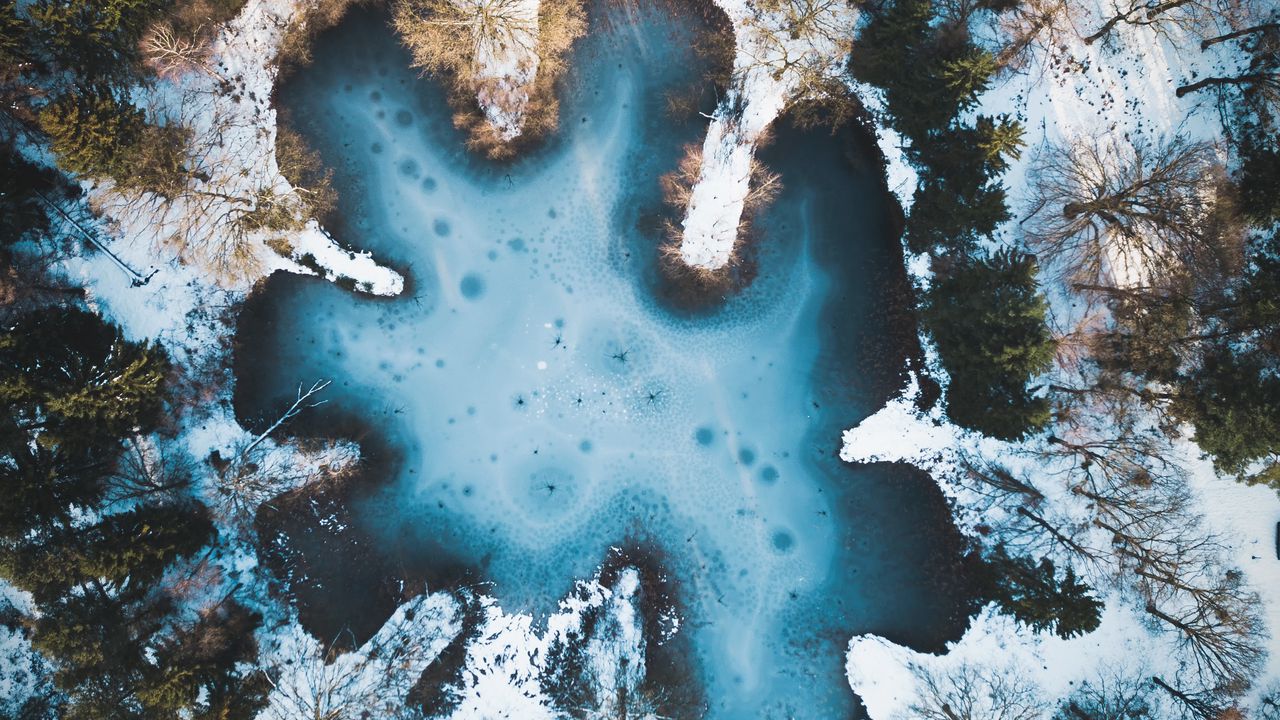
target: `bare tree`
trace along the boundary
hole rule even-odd
[[[825,97],[834,90],[828,79],[840,72],[834,63],[847,56],[852,47],[853,36],[848,25],[848,0],[764,0],[756,3],[757,14],[746,22],[745,28],[751,35],[751,41],[738,43],[740,51],[749,59],[747,64],[736,69],[742,73],[754,65],[765,69],[776,80],[788,75],[794,78],[793,99],[798,101]]]
[[[1178,87],[1176,91],[1177,98],[1209,88],[1218,89],[1237,89],[1246,97],[1254,100],[1267,107],[1280,107],[1280,25],[1274,13],[1269,21],[1207,39],[1200,44],[1203,50],[1222,42],[1241,39],[1249,61],[1232,74],[1211,75]]]
[[[675,170],[662,176],[660,180],[665,202],[676,212],[682,212],[688,207],[695,186],[702,176],[702,145],[688,144]],[[739,236],[749,227],[753,215],[762,208],[768,206],[782,189],[781,177],[767,168],[753,157],[748,166],[748,189],[738,227]],[[701,268],[689,266],[679,254],[683,230],[678,224],[668,221],[665,226],[668,241],[661,247],[660,252],[669,271],[691,273],[709,282],[724,277],[724,273],[706,272]],[[731,263],[739,259],[735,249]]]
[[[1077,284],[1118,285],[1185,265],[1190,258],[1215,251],[1214,239],[1205,233],[1221,174],[1210,145],[1179,137],[1153,143],[1141,140],[1129,142],[1113,137],[1089,137],[1051,145],[1038,155],[1031,170],[1032,209],[1024,223],[1024,234],[1031,249],[1054,263]]]
[[[107,478],[108,496],[113,502],[134,501],[144,497],[172,495],[190,486],[194,464],[186,453],[180,449],[172,447],[152,437],[132,436],[125,441],[124,450],[112,474]]]
[[[1143,670],[1106,665],[1098,668],[1093,677],[1082,682],[1070,696],[1062,700],[1053,720],[1159,720],[1165,716],[1163,706],[1152,692],[1154,686]]]
[[[1174,599],[1161,605],[1151,600],[1146,606],[1147,614],[1177,632],[1181,644],[1193,661],[1200,683],[1215,692],[1230,697],[1243,693],[1260,670],[1265,656],[1261,643],[1264,634],[1257,595],[1243,587],[1240,571],[1232,570],[1219,575],[1210,583],[1191,584],[1186,578],[1159,578],[1157,582],[1166,583],[1178,592]]]
[[[1091,44],[1106,37],[1121,25],[1151,28],[1157,32],[1166,33],[1175,29],[1191,32],[1200,32],[1224,19],[1226,14],[1224,7],[1208,0],[1113,0],[1112,12],[1096,31],[1083,38],[1086,44]]]
[[[1274,32],[1280,30],[1280,22],[1275,21],[1276,14],[1274,12],[1271,20],[1258,23],[1254,25],[1225,33],[1202,41],[1200,46],[1202,51],[1221,43],[1246,38],[1261,33]]]
[[[211,459],[219,479],[211,503],[215,512],[230,525],[247,528],[260,506],[285,493],[304,486],[341,480],[357,459],[357,451],[353,445],[346,443],[331,443],[315,451],[307,451],[290,444],[279,445],[266,442],[272,433],[306,409],[316,407],[326,402],[313,397],[329,385],[329,381],[317,381],[307,388],[299,384],[294,402],[262,433],[232,450],[230,458],[224,459],[219,455]]]
[[[313,396],[321,392],[331,384],[331,380],[317,380],[308,388],[304,392],[302,382],[298,386],[295,401],[285,410],[278,419],[258,436],[242,451],[242,455],[249,453],[259,444],[285,423],[298,415],[305,409],[317,407],[327,402],[327,400],[312,400]]]
[[[298,627],[269,657],[283,660],[266,676],[273,688],[261,717],[270,720],[362,720],[366,718],[394,718],[402,716],[407,696],[427,666],[458,630],[458,603],[437,595],[421,595],[402,605],[372,638],[354,652],[338,654],[335,642],[322,646]]]
[[[1032,482],[1024,477],[1019,477],[1000,464],[962,452],[958,460],[958,464],[964,472],[963,477],[979,492],[993,499],[1003,501],[1013,498],[1019,502],[1038,504],[1044,500],[1044,494],[1034,486]]]
[[[396,6],[394,25],[413,55],[414,64],[430,72],[448,72],[456,82],[468,84],[482,73],[482,64],[495,47],[522,49],[529,57],[536,57],[539,29],[537,15],[526,0],[404,0]]]
[[[1079,10],[1079,5],[1068,0],[1022,0],[998,15],[998,29],[1003,37],[996,55],[996,62],[999,67],[1022,68],[1036,58],[1046,58],[1058,52],[1074,34],[1075,17]]]
[[[935,671],[918,665],[913,668],[920,685],[919,695],[910,708],[911,717],[917,720],[1038,720],[1044,716],[1046,705],[1040,693],[1040,688],[1027,680],[1025,675],[1012,668],[997,668],[965,662],[945,671]]]
[[[202,72],[221,82],[221,78],[215,73],[209,63],[209,46],[202,36],[202,28],[197,28],[196,32],[188,35],[177,32],[170,23],[160,22],[150,27],[140,42],[140,47],[147,62],[160,76],[175,79],[190,71]]]
[[[1263,630],[1259,617],[1257,595],[1244,586],[1240,571],[1223,565],[1228,550],[1218,537],[1208,531],[1194,510],[1184,468],[1172,458],[1177,457],[1170,437],[1151,425],[1135,396],[1087,390],[1066,392],[1067,404],[1059,412],[1055,432],[1048,437],[1043,452],[1060,471],[1071,493],[1083,501],[1095,531],[1090,549],[1077,558],[1095,562],[1077,564],[1103,572],[1111,584],[1133,590],[1157,626],[1178,634],[1179,642],[1202,685],[1229,696],[1242,692],[1261,666]]]
[[[254,119],[216,100],[216,91],[192,87],[154,99],[152,114],[166,119],[166,129],[176,130],[157,139],[156,145],[175,145],[155,154],[158,162],[163,161],[166,172],[151,173],[168,179],[162,186],[152,183],[137,187],[117,186],[93,199],[100,214],[125,227],[144,227],[181,261],[206,269],[215,280],[232,286],[261,274],[273,234],[289,235],[301,229],[310,216],[323,209],[323,203],[332,198],[327,175],[314,176],[317,186],[290,185],[280,180],[275,170],[290,171],[293,162],[309,162],[305,156],[278,155],[281,165],[273,169],[271,152],[264,152]]]
[[[1232,708],[1226,707],[1214,692],[1191,690],[1179,688],[1157,675],[1152,677],[1152,683],[1166,693],[1175,702],[1181,717],[1193,720],[1243,720],[1243,716]]]

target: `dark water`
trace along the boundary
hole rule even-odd
[[[407,270],[412,282],[408,297],[377,301],[305,277],[275,276],[246,308],[237,340],[237,411],[251,425],[276,411],[300,380],[334,378],[327,403],[292,428],[300,434],[365,434],[379,461],[345,513],[361,549],[354,556],[318,539],[305,502],[281,526],[297,545],[292,561],[327,579],[307,599],[318,634],[345,623],[371,632],[393,603],[386,588],[371,588],[374,567],[436,587],[463,579],[488,581],[508,612],[546,613],[617,546],[650,548],[673,580],[685,611],[681,629],[712,717],[848,717],[858,712],[843,676],[843,650],[853,633],[874,632],[921,649],[936,649],[962,632],[967,596],[955,576],[960,544],[938,490],[926,476],[903,466],[853,467],[838,461],[840,433],[879,407],[900,383],[905,359],[916,352],[902,259],[879,171],[854,132],[801,131],[784,124],[760,157],[784,178],[783,194],[757,222],[754,283],[713,310],[689,316],[666,307],[655,267],[662,207],[657,178],[674,168],[685,143],[700,143],[706,122],[695,114],[673,118],[667,110],[672,94],[691,93],[710,103],[703,62],[690,49],[703,22],[685,12],[629,9],[597,12],[566,80],[560,133],[515,165],[493,165],[466,154],[439,87],[407,70],[407,58],[377,13],[357,13],[318,40],[315,63],[280,88],[278,103],[334,170],[342,207],[331,228],[340,239]]]

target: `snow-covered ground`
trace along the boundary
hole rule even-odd
[[[745,0],[715,0],[732,22],[735,41],[734,65],[728,91],[714,113],[701,150],[699,171],[681,225],[679,255],[686,265],[711,272],[727,266],[734,256],[741,223],[757,178],[755,150],[765,132],[787,105],[823,78],[842,76],[856,12],[842,0],[785,0],[773,4]]]
[[[109,183],[90,188],[90,202],[104,218],[106,244],[143,278],[158,276],[158,284],[171,289],[176,283],[207,283],[214,279],[219,286],[242,292],[276,269],[349,283],[354,289],[371,294],[393,296],[403,291],[403,277],[396,271],[379,265],[367,254],[342,249],[309,217],[302,197],[281,174],[276,155],[276,122],[271,100],[277,70],[273,61],[286,26],[298,19],[300,4],[287,0],[248,0],[242,12],[219,31],[213,43],[211,60],[179,77],[138,93],[137,101],[148,106],[154,116],[190,129],[191,143],[188,164],[200,170],[187,190],[168,200],[157,200],[118,190]],[[268,207],[286,207],[294,219],[290,226],[279,230],[256,227],[252,212]],[[103,301],[120,295],[112,287],[117,279],[107,273],[94,294]],[[151,295],[171,297],[174,293],[159,289]],[[197,272],[174,267],[174,258]]]
[[[521,133],[526,109],[539,66],[538,39],[540,0],[500,0],[490,4],[505,16],[509,31],[499,36],[485,35],[478,45],[476,61],[477,100],[486,118],[497,130],[502,141],[510,141]]]
[[[1119,24],[1109,38],[1088,46],[1072,31],[1059,36],[1069,40],[1021,71],[1006,76],[981,98],[978,114],[1012,113],[1025,124],[1027,148],[1004,177],[1015,219],[1002,230],[1005,242],[1019,241],[1018,221],[1028,212],[1027,173],[1038,152],[1046,143],[1085,137],[1151,141],[1176,135],[1215,142],[1221,139],[1221,118],[1208,95],[1176,99],[1175,87],[1238,61],[1228,44],[1201,53],[1198,39],[1176,27],[1156,28]],[[847,669],[850,682],[876,720],[910,717],[909,705],[920,697],[920,678],[969,667],[1017,668],[1049,702],[1060,699],[1084,681],[1096,682],[1099,668],[1118,668],[1135,675],[1177,677],[1186,670],[1175,632],[1155,632],[1138,599],[1111,590],[1100,629],[1069,641],[1032,631],[987,609],[945,656],[919,655],[875,636],[855,637],[850,644]],[[1070,519],[1087,513],[1084,499],[1065,490],[1065,483],[1055,480],[1064,469],[1039,458],[1044,438],[1010,444],[989,440],[951,426],[936,408],[925,415],[915,407],[913,385],[899,398],[845,434],[841,457],[850,462],[902,461],[928,470],[953,502],[958,523],[972,536],[992,544],[1009,538],[1001,530],[1010,526],[1010,511],[965,482],[959,458],[987,458],[1046,481],[1036,486],[1046,494],[1044,513]],[[1216,474],[1186,435],[1174,448],[1189,480],[1195,510],[1204,515],[1205,533],[1215,533],[1226,549],[1225,561],[1244,571],[1247,585],[1259,594],[1266,633],[1280,629],[1280,566],[1273,545],[1280,514],[1280,499],[1270,488],[1246,486]],[[908,210],[915,181],[896,137],[882,129],[880,144],[890,164],[890,186]],[[1064,288],[1052,284],[1052,266],[1044,275],[1054,317],[1060,327],[1079,319],[1080,311]],[[1080,36],[1098,28],[1111,9],[1108,0],[1092,0],[1072,7]],[[1280,681],[1280,653],[1271,634],[1260,639],[1268,656],[1253,695]],[[929,283],[928,261],[916,256],[907,263],[918,286]],[[874,89],[858,88],[870,108],[879,107]],[[931,355],[930,373],[945,382],[945,374]]]

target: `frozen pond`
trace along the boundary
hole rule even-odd
[[[666,307],[654,271],[660,175],[673,169],[685,143],[701,141],[705,119],[669,117],[668,96],[695,87],[703,65],[689,50],[698,20],[631,8],[594,27],[573,58],[558,137],[514,166],[493,166],[466,155],[439,88],[407,69],[407,58],[379,15],[357,13],[318,41],[316,62],[282,87],[279,103],[334,170],[344,221],[333,229],[339,239],[405,269],[411,277],[410,297],[379,301],[306,278],[276,276],[254,300],[240,329],[238,410],[250,419],[277,410],[299,381],[333,377],[327,403],[294,429],[321,430],[342,418],[361,417],[394,453],[390,476],[357,500],[351,518],[389,564],[431,577],[431,567],[463,567],[487,582],[508,611],[548,612],[578,578],[589,578],[613,545],[647,546],[657,551],[687,606],[683,623],[712,717],[849,717],[857,705],[843,678],[843,648],[853,632],[875,632],[931,650],[958,633],[964,599],[942,582],[957,559],[944,503],[929,479],[895,467],[853,468],[836,460],[841,430],[874,411],[892,389],[912,332],[896,332],[886,297],[901,293],[902,261],[875,175],[849,138],[784,128],[761,157],[784,177],[785,192],[761,221],[757,276],[749,288],[712,311],[685,314]],[[359,589],[337,588],[333,600],[359,614]]]

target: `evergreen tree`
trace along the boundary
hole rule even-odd
[[[96,525],[97,534],[85,552],[85,570],[90,576],[103,578],[122,591],[141,590],[151,586],[175,560],[193,556],[214,539],[215,530],[203,506],[192,504],[161,503],[140,506],[125,512],[109,515]]]
[[[225,600],[215,607],[202,613],[195,624],[181,628],[159,645],[154,669],[139,691],[139,698],[153,716],[168,717],[193,708],[192,718],[214,720],[252,720],[265,703],[269,685],[259,672],[243,674],[236,670],[237,663],[250,663],[258,656],[253,633],[261,620],[260,616],[232,600]]]
[[[50,137],[52,147],[62,168],[73,174],[87,177],[125,179],[129,177],[133,152],[141,142],[146,125],[143,112],[125,101],[118,100],[110,90],[96,88],[82,94],[69,94],[46,106],[39,115],[41,126]]]
[[[9,247],[26,237],[37,236],[47,231],[49,226],[48,211],[35,191],[38,187],[52,187],[50,173],[22,158],[13,143],[7,139],[0,139],[0,260],[4,260]]]
[[[1002,544],[986,561],[988,572],[988,599],[995,601],[1002,611],[1037,631],[1052,630],[1060,637],[1069,638],[1091,632],[1099,626],[1103,603],[1090,595],[1091,588],[1079,581],[1070,567],[1058,579],[1054,564],[1046,557],[1037,562],[1026,556],[1010,557]]]
[[[974,76],[981,62],[970,52],[978,50],[968,43],[942,42],[934,22],[935,9],[929,0],[892,0],[876,7],[854,46],[851,69],[858,79],[884,89],[890,123],[914,143],[927,138],[929,134],[947,125],[973,98],[970,92],[981,84],[975,84]]]
[[[954,123],[932,134],[928,140],[912,147],[911,158],[916,164],[929,168],[950,184],[979,186],[1007,171],[1009,161],[1020,158],[1023,145],[1024,129],[1020,123],[1006,115],[994,116],[978,116],[972,125]]]
[[[46,308],[20,318],[0,336],[0,401],[11,408],[15,421],[46,446],[62,443],[95,444],[108,437],[118,445],[119,439],[132,432],[147,432],[156,426],[162,409],[164,380],[170,366],[166,354],[156,345],[127,341],[119,329],[88,312],[74,308]]]
[[[1045,324],[1048,303],[1038,291],[1034,258],[1010,251],[1001,251],[990,257],[961,260],[944,273],[939,274],[929,292],[923,314],[925,324],[937,344],[943,365],[952,379],[948,391],[948,414],[955,423],[1001,439],[1015,439],[1044,426],[1050,418],[1047,399],[1033,397],[1025,386],[1031,378],[1047,369],[1053,358],[1055,344]]]
[[[1280,131],[1267,134],[1246,135],[1237,151],[1240,162],[1240,199],[1241,211],[1248,220],[1257,226],[1264,228],[1280,219]]]
[[[1005,190],[997,180],[1021,146],[1022,127],[1007,117],[979,117],[972,126],[957,120],[961,114],[973,107],[999,67],[993,54],[971,42],[964,17],[942,17],[943,8],[925,0],[888,0],[868,12],[870,17],[854,47],[850,67],[856,78],[884,89],[889,123],[911,141],[908,155],[919,176],[906,231],[908,246],[915,252],[937,253],[944,250],[968,255],[980,238],[993,235],[999,224],[1009,219]],[[1009,4],[1002,0],[972,4],[971,10],[1004,11]]]
[[[20,65],[29,61],[31,57],[28,37],[29,29],[27,22],[19,14],[16,0],[0,0],[0,77],[16,72]]]
[[[950,92],[950,96],[945,99],[948,105],[961,112],[972,108],[977,103],[977,99],[989,86],[990,80],[998,68],[995,58],[989,51],[968,44],[956,57],[943,60],[941,64],[941,73],[945,86]]]
[[[63,716],[80,720],[117,718],[124,720],[143,717],[140,705],[132,696],[132,690],[141,680],[147,663],[142,644],[160,629],[167,607],[161,602],[130,598],[112,598],[98,592],[68,595],[54,603],[43,605],[32,640],[33,647],[56,663],[55,681],[68,697]]]
[[[37,0],[28,11],[41,44],[58,66],[93,84],[105,81],[115,85],[122,84],[137,73],[138,44],[147,26],[165,5],[159,0]]]
[[[915,252],[934,252],[942,248],[958,253],[969,253],[980,238],[992,236],[999,225],[1009,219],[1005,190],[997,179],[1007,168],[1010,160],[1020,158],[1023,132],[1022,126],[1006,116],[995,117],[979,116],[973,125],[955,123],[914,144],[909,156],[919,169],[919,178],[906,228],[908,245]]]
[[[979,239],[992,236],[1000,224],[1008,220],[1010,216],[1006,201],[1006,191],[1000,184],[973,177],[971,182],[958,182],[938,177],[936,168],[924,166],[919,174],[919,179],[906,225],[906,241],[912,252],[923,253],[935,253],[944,249],[960,254],[971,253]]]
[[[1256,352],[1242,351],[1225,345],[1213,349],[1205,358],[1202,365],[1186,383],[1176,404],[1177,412],[1191,421],[1195,429],[1195,440],[1201,449],[1213,456],[1214,464],[1219,471],[1239,475],[1247,481],[1268,484],[1280,491],[1280,377],[1276,373],[1276,358]],[[1260,461],[1262,466],[1254,470],[1253,465]]]
[[[55,599],[70,590],[92,582],[108,590],[125,592],[144,589],[153,583],[173,561],[181,557],[190,557],[211,541],[214,535],[213,527],[203,507],[171,504],[150,504],[109,515],[87,527],[63,527],[43,533],[32,533],[15,542],[0,543],[0,572],[16,586],[32,593],[38,599]]]
[[[35,529],[69,523],[76,512],[92,508],[100,502],[104,491],[102,478],[114,465],[118,449],[111,443],[52,443],[32,442],[30,432],[21,426],[15,417],[0,418],[0,480],[5,490],[0,499],[0,537],[14,538],[23,536]]]
[[[869,14],[869,19],[853,48],[851,62],[853,71],[860,80],[882,87],[887,87],[897,82],[908,65],[906,61],[911,54],[926,44],[931,34],[932,5],[928,0],[894,0],[878,5]]]

